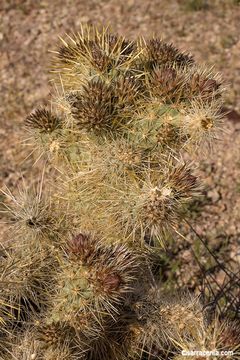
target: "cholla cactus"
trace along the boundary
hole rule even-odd
[[[55,177],[51,185],[52,191],[46,193],[43,178],[37,191],[24,190],[17,196],[4,192],[14,202],[5,206],[10,215],[14,237],[10,249],[6,248],[3,256],[0,301],[2,335],[0,339],[1,359],[52,360],[78,359],[89,360],[128,360],[158,359],[176,354],[179,349],[199,344],[210,328],[201,304],[191,297],[173,301],[169,297],[164,300],[152,270],[160,247],[165,241],[166,232],[176,230],[187,204],[200,194],[201,184],[191,166],[181,160],[183,151],[206,148],[222,129],[222,87],[220,76],[198,66],[191,56],[158,39],[129,41],[123,37],[111,34],[107,28],[99,30],[94,27],[82,27],[80,33],[63,41],[53,60],[54,86],[55,90],[50,108],[38,108],[26,118],[25,125],[38,158],[46,157],[49,168],[59,170],[51,173]],[[229,338],[237,345],[236,338],[223,331],[214,343],[229,346]]]

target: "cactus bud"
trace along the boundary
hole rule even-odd
[[[113,126],[112,122],[114,115],[114,110],[115,100],[113,96],[112,86],[107,85],[100,79],[96,81],[90,80],[87,85],[83,86],[83,92],[80,94],[77,93],[71,97],[70,103],[71,107],[71,111],[73,116],[77,123],[78,127],[88,129],[86,130],[93,131],[108,130]]]
[[[175,63],[179,66],[181,66],[192,65],[194,62],[193,57],[190,55],[182,53],[176,48],[171,44],[166,43],[159,39],[155,38],[153,38],[147,42],[146,47],[147,57],[150,65],[153,66],[170,64]]]
[[[86,260],[91,253],[92,248],[92,244],[89,238],[89,236],[82,233],[80,233],[75,236],[73,236],[69,243],[69,248],[70,252],[77,256],[79,258],[83,261],[87,261]]]
[[[42,133],[50,133],[56,130],[57,129],[61,128],[61,121],[56,115],[52,114],[49,110],[45,109],[37,109],[26,118],[25,123],[26,126],[33,129],[37,129]]]

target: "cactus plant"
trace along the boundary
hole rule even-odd
[[[110,33],[109,29],[83,26],[79,34],[66,37],[54,55],[52,66],[54,90],[50,107],[36,109],[25,119],[25,126],[30,135],[28,139],[37,153],[36,159],[45,158],[52,178],[51,191],[47,192],[43,177],[38,191],[23,190],[17,197],[5,192],[13,201],[13,205],[5,205],[10,215],[14,237],[10,250],[3,256],[0,301],[3,334],[0,338],[2,359],[63,360],[67,359],[110,360],[178,358],[178,349],[199,345],[201,335],[206,337],[213,322],[208,320],[199,301],[190,296],[173,301],[170,295],[164,298],[154,270],[159,254],[167,245],[167,233],[178,231],[178,225],[185,215],[185,206],[201,193],[201,182],[191,165],[182,160],[183,153],[194,150],[206,150],[222,130],[222,93],[224,89],[219,75],[197,65],[192,56],[157,38],[132,41]],[[230,332],[219,332],[222,344],[228,347]]]

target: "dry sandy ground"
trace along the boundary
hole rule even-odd
[[[0,47],[1,51],[0,68],[1,73],[0,78],[0,187],[7,186],[11,189],[17,186],[22,176],[29,180],[32,176],[31,159],[23,162],[27,150],[20,145],[22,138],[22,123],[25,116],[35,107],[45,101],[50,92],[49,81],[51,77],[48,71],[51,57],[49,51],[55,48],[59,35],[63,36],[67,32],[77,31],[81,22],[111,24],[113,30],[132,38],[138,35],[150,36],[154,34],[172,42],[179,47],[192,53],[197,61],[215,66],[216,71],[222,72],[229,88],[226,98],[226,107],[232,111],[226,121],[226,133],[211,156],[203,156],[201,168],[208,188],[205,201],[197,207],[196,212],[202,211],[193,222],[199,233],[207,239],[214,251],[236,270],[240,268],[240,252],[239,248],[240,228],[240,118],[240,59],[239,55],[240,45],[239,31],[240,7],[235,0],[211,0],[207,9],[193,11],[186,4],[187,0],[152,0],[148,1],[134,0],[60,0],[45,1],[25,0],[0,0]],[[177,275],[179,286],[185,285],[192,287],[202,275],[190,250],[194,236],[191,231],[187,236],[187,241],[176,244],[170,249],[172,260],[177,265],[174,269],[174,277]],[[225,274],[220,271],[214,274],[221,284],[225,281]],[[199,250],[199,257],[203,264],[209,261],[203,250]],[[188,266],[192,266],[192,271],[185,271]],[[168,275],[170,277],[173,272],[170,268]]]

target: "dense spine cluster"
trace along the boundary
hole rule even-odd
[[[0,358],[4,360],[141,360],[168,359],[179,360],[181,350],[189,349],[210,350],[214,348],[233,349],[237,355],[239,342],[239,325],[210,319],[199,300],[189,295],[182,298],[174,295],[164,296],[155,269],[161,244],[167,246],[166,233],[177,231],[179,221],[184,219],[186,206],[201,193],[201,184],[190,164],[181,161],[184,151],[207,148],[222,130],[222,86],[220,76],[198,66],[192,56],[159,39],[129,41],[121,36],[111,34],[108,29],[83,26],[77,35],[65,39],[55,54],[52,68],[55,93],[50,108],[38,108],[26,118],[25,125],[38,159],[44,157],[54,178],[47,194],[42,180],[38,191],[20,190],[19,196],[4,192],[8,201],[5,209],[10,215],[14,239],[1,251],[0,306]]]

